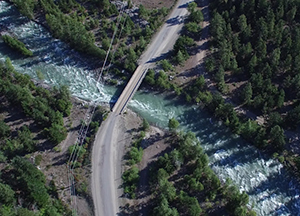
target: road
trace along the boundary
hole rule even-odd
[[[119,206],[118,197],[118,182],[121,175],[119,166],[120,162],[117,156],[116,148],[118,132],[117,126],[121,114],[136,91],[141,83],[146,73],[148,68],[152,67],[155,63],[157,61],[172,49],[179,35],[179,33],[183,25],[183,20],[187,13],[187,4],[192,0],[178,0],[178,1],[166,22],[155,36],[145,52],[138,61],[139,65],[113,108],[112,112],[101,126],[95,138],[92,154],[92,171],[91,188],[93,197],[95,216],[113,216],[117,215]]]
[[[95,210],[95,216],[105,216],[115,215],[118,209],[117,194],[115,184],[115,164],[114,162],[115,156],[113,141],[113,133],[116,123],[118,116],[110,114],[106,120],[100,128],[96,135],[92,153],[92,191]]]
[[[128,103],[133,96],[135,92],[138,88],[147,72],[147,69],[153,67],[157,61],[161,60],[169,51],[173,49],[174,44],[179,36],[179,33],[183,26],[183,22],[188,12],[187,7],[188,3],[193,2],[190,0],[179,0],[171,13],[168,18],[166,22],[161,28],[159,32],[155,35],[153,40],[147,48],[145,52],[141,57],[138,62],[139,65],[126,86],[123,91],[118,100],[114,106],[112,111],[120,114],[124,111]]]

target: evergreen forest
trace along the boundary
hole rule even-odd
[[[300,1],[294,0],[280,0],[270,1],[264,0],[234,1],[230,0],[226,1],[218,0],[210,2],[211,19],[210,24],[211,41],[210,54],[206,61],[206,69],[213,77],[219,91],[228,96],[239,105],[264,118],[264,125],[257,125],[249,120],[248,132],[244,137],[258,147],[274,153],[275,157],[279,154],[284,155],[279,159],[283,162],[285,158],[300,167],[299,158],[294,156],[292,152],[286,152],[289,137],[285,135],[297,131],[300,121],[300,112],[299,95],[300,67],[299,63],[300,55],[300,24],[300,16],[299,11]],[[232,125],[232,120],[230,116],[226,118],[221,112],[222,117],[228,125]],[[236,132],[243,135],[243,131],[233,126]],[[226,109],[231,110],[229,103]]]
[[[67,137],[67,130],[64,124],[63,116],[69,116],[72,107],[69,90],[66,86],[49,90],[34,85],[29,76],[17,73],[11,63],[10,59],[6,59],[5,63],[0,62],[0,99],[1,103],[0,110],[0,161],[1,165],[0,186],[0,215],[7,216],[30,216],[41,215],[46,216],[71,215],[70,211],[59,199],[56,187],[53,180],[47,182],[43,173],[37,167],[42,159],[41,155],[36,156],[34,162],[28,158],[28,154],[32,153],[42,148],[41,143],[37,142],[36,134],[39,134],[40,139],[46,139],[52,149]],[[19,128],[15,128],[15,126],[10,124],[10,119],[18,118],[16,115],[2,119],[11,110],[21,116],[23,122],[26,122]]]

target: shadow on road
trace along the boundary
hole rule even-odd
[[[165,59],[170,55],[172,54],[172,51],[170,51],[165,53],[164,53],[157,57],[153,58],[146,62],[147,63],[152,63],[159,62],[161,60]]]
[[[176,16],[178,17],[171,18],[166,21],[166,23],[169,25],[167,26],[171,26],[178,25],[184,22],[184,17],[182,16]]]

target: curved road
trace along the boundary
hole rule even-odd
[[[117,161],[116,143],[116,139],[118,135],[115,128],[116,124],[119,120],[119,116],[124,110],[127,104],[139,86],[146,73],[147,68],[152,67],[154,63],[162,58],[164,54],[168,53],[173,47],[179,35],[179,33],[183,25],[183,21],[188,12],[187,9],[187,4],[193,1],[190,0],[178,0],[178,1],[166,22],[155,36],[145,52],[141,57],[139,61],[139,65],[132,77],[119,98],[113,109],[113,111],[104,122],[97,133],[93,147],[92,158],[92,173],[91,186],[96,216],[113,216],[117,215],[119,206],[117,190],[119,178],[121,174],[119,165],[121,161]]]

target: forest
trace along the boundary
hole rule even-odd
[[[124,193],[131,199],[136,199],[137,194],[150,193],[151,200],[147,202],[150,215],[157,216],[169,216],[184,215],[188,216],[211,215],[221,215],[252,216],[257,214],[248,207],[249,197],[245,192],[240,192],[232,183],[228,178],[226,182],[221,182],[209,166],[208,156],[204,153],[201,144],[192,132],[186,132],[178,131],[179,123],[176,119],[169,119],[169,134],[164,139],[165,144],[169,146],[165,151],[164,149],[162,156],[156,155],[153,163],[149,163],[149,192],[145,192],[142,188],[139,188],[139,175],[141,171],[138,168],[143,156],[143,149],[141,145],[145,136],[146,131],[150,129],[146,120],[144,120],[137,139],[133,141],[132,145],[126,156],[127,162],[127,169],[123,174],[123,181]],[[128,208],[129,214],[133,215],[134,209]]]
[[[300,158],[291,151],[287,151],[289,147],[289,140],[285,133],[296,133],[300,122],[300,106],[298,98],[299,82],[298,64],[299,52],[298,47],[300,43],[298,35],[299,31],[299,16],[297,12],[299,1],[268,1],[264,0],[236,1],[223,1],[210,1],[210,33],[209,48],[205,62],[206,71],[213,79],[219,92],[212,92],[206,87],[204,75],[200,75],[188,85],[183,88],[176,85],[170,81],[170,75],[174,74],[174,66],[185,63],[189,56],[193,54],[193,47],[201,31],[201,23],[204,17],[199,9],[200,3],[189,3],[188,8],[190,14],[185,23],[181,35],[175,44],[172,52],[167,60],[161,60],[161,70],[157,75],[150,69],[145,79],[147,84],[163,90],[170,89],[190,103],[195,103],[208,110],[218,119],[222,120],[234,133],[238,134],[257,147],[271,154],[281,162],[291,168],[297,173],[297,167],[300,167]],[[259,124],[253,119],[249,119],[235,111],[236,106],[240,106],[251,111],[264,119],[264,124]],[[224,100],[224,96],[230,99],[233,103]]]
[[[127,80],[133,71],[134,72],[137,65],[137,60],[149,42],[153,34],[163,22],[164,18],[170,10],[164,7],[158,9],[148,10],[141,4],[137,10],[139,16],[134,18],[125,13],[119,15],[119,11],[116,6],[108,0],[92,0],[86,1],[64,0],[56,1],[50,0],[33,1],[35,0],[12,0],[22,14],[35,21],[42,22],[47,26],[54,37],[58,38],[67,43],[76,50],[87,54],[97,58],[101,62],[105,59],[106,53],[110,46],[111,40],[116,30],[114,41],[111,43],[114,50],[107,58],[114,64],[109,74],[116,79]],[[131,2],[128,0],[124,7],[125,10],[129,10],[133,7]],[[109,79],[110,84],[117,84],[117,80]],[[126,75],[120,72],[123,68],[128,72]]]
[[[285,152],[287,140],[283,131],[296,131],[300,122],[299,89],[299,59],[300,55],[299,51],[300,41],[299,15],[298,10],[300,2],[295,0],[281,0],[271,1],[263,0],[233,1],[229,0],[227,1],[211,1],[210,7],[211,13],[211,26],[210,30],[212,38],[211,43],[211,54],[206,63],[207,70],[214,78],[220,92],[229,96],[239,104],[264,117],[265,121],[264,126],[255,126],[253,134],[259,135],[261,140],[257,143],[254,138],[255,145],[270,152],[275,152],[275,155],[282,154],[289,160],[293,161],[296,165],[300,166],[298,157],[294,157],[291,152]],[[243,136],[248,140],[253,140],[253,136]]]
[[[35,157],[34,164],[25,155],[37,151],[41,146],[34,137],[36,133],[40,133],[43,139],[47,139],[51,146],[54,147],[66,138],[67,131],[64,125],[63,116],[69,116],[72,105],[68,88],[64,86],[50,90],[35,86],[28,75],[23,75],[15,71],[11,63],[10,59],[6,59],[5,63],[0,63],[0,98],[1,102],[0,111],[1,116],[0,123],[0,161],[1,165],[0,192],[0,215],[7,216],[27,216],[42,215],[46,216],[61,215],[71,215],[70,210],[59,200],[56,187],[53,181],[47,182],[43,173],[37,167],[42,159],[40,155]],[[32,121],[30,125],[24,124],[18,129],[13,129],[3,117],[6,109],[18,110],[19,115],[23,115],[23,120]]]

